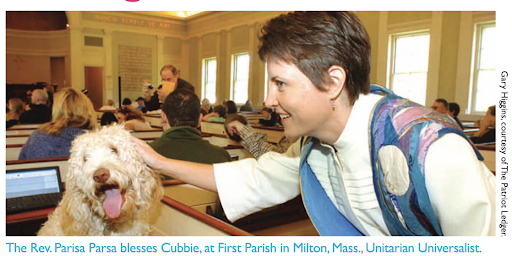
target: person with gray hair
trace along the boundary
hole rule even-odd
[[[180,71],[174,66],[169,64],[162,67],[160,71],[160,74],[162,82],[158,87],[148,84],[146,81],[143,86],[142,91],[144,95],[145,106],[147,107],[147,111],[150,111],[160,109],[160,105],[164,102],[167,95],[174,90],[182,88],[195,92],[195,87],[191,84],[185,80],[180,77]],[[163,86],[164,82],[170,83],[175,86],[172,88],[166,88]],[[152,97],[150,93],[152,89],[156,89]]]
[[[47,92],[41,89],[35,89],[32,93],[31,100],[30,109],[26,111],[21,114],[19,119],[19,123],[45,123],[51,121],[52,117],[52,109],[47,106],[48,95]]]

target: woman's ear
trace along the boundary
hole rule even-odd
[[[340,66],[336,65],[332,65],[327,71],[330,79],[330,83],[327,86],[327,92],[330,99],[334,100],[338,98],[341,94],[343,90],[345,84],[346,78],[346,74],[345,69]]]

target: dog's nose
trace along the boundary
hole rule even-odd
[[[109,170],[104,168],[100,168],[94,172],[93,177],[94,181],[98,183],[104,183],[109,179],[110,175],[110,174]]]

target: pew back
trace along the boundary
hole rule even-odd
[[[25,144],[29,137],[29,135],[7,135],[6,138],[6,145],[17,144]]]
[[[29,135],[33,133],[36,129],[10,129],[6,130],[6,135]]]
[[[149,235],[156,236],[250,236],[251,234],[203,213],[189,207],[177,201],[166,196],[165,195],[161,202],[161,209],[160,213],[156,218],[152,226],[153,230]]]

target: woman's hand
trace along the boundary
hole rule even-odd
[[[136,144],[136,149],[138,153],[141,157],[144,162],[150,167],[156,170],[162,170],[165,163],[166,158],[159,154],[155,151],[144,141],[132,136],[131,141]]]

